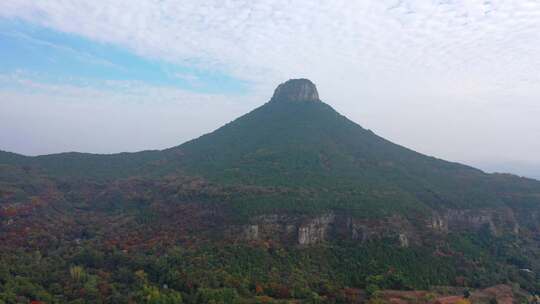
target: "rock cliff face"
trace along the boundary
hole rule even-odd
[[[380,219],[361,219],[342,214],[329,213],[314,217],[279,215],[275,214],[256,217],[252,219],[250,224],[241,227],[241,238],[248,240],[271,240],[304,246],[313,245],[335,240],[347,240],[361,242],[379,239],[393,240],[397,246],[406,247],[413,245],[419,245],[430,241],[432,236],[444,235],[450,232],[463,231],[478,231],[485,229],[494,235],[511,234],[518,234],[520,231],[518,222],[512,210],[507,208],[498,209],[464,210],[448,210],[435,213],[430,217],[419,221],[411,221],[398,215]]]
[[[320,243],[324,242],[328,237],[331,228],[335,220],[335,214],[329,214],[318,217],[316,217],[304,224],[298,227],[298,245],[308,245]]]
[[[277,87],[270,102],[288,102],[311,101],[319,101],[319,97],[318,92],[315,85],[310,80],[306,79],[292,79],[281,84]]]
[[[448,210],[442,213],[434,214],[428,224],[428,227],[436,231],[446,233],[450,231],[468,230],[477,230],[487,228],[492,234],[497,235],[505,233],[511,233],[515,234],[519,233],[520,227],[513,210],[509,208],[501,208],[497,209],[460,210]]]
[[[259,240],[270,239],[286,243],[292,243],[300,245],[311,245],[324,242],[330,239],[330,233],[335,220],[334,214],[330,214],[332,213],[310,218],[306,217],[295,217],[283,215],[267,215],[254,218],[250,224],[243,226],[241,235],[247,240]],[[234,234],[234,228],[232,233]]]
[[[271,240],[303,246],[313,245],[322,243],[333,240],[351,240],[361,242],[376,239],[387,238],[395,240],[396,245],[407,247],[411,243],[416,243],[420,242],[418,234],[412,225],[406,220],[400,217],[392,217],[380,220],[367,220],[355,219],[348,216],[332,213],[328,213],[319,216],[311,217],[298,217],[283,215],[267,215],[253,218],[251,223],[241,227],[240,235],[246,240]],[[235,234],[235,228],[231,233]]]
[[[387,239],[392,239],[398,245],[405,247],[409,246],[410,243],[419,243],[420,241],[417,230],[408,220],[400,216],[393,216],[387,218],[376,220],[359,219],[351,217],[346,217],[346,225],[342,226],[340,231],[336,233],[343,238],[361,242],[365,242],[370,240],[386,238]]]

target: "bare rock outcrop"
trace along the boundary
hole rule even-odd
[[[316,217],[310,220],[306,223],[298,227],[298,245],[309,245],[321,243],[327,240],[330,228],[330,226],[334,223],[335,215],[331,213],[322,216]]]
[[[492,209],[477,209],[459,210],[451,209],[433,214],[427,224],[428,228],[435,232],[446,233],[450,231],[459,231],[468,230],[477,231],[481,229],[488,229],[492,235],[499,235],[505,233],[509,233],[518,234],[520,227],[513,210],[509,208],[494,208]]]
[[[360,242],[366,242],[372,240],[394,240],[396,246],[405,247],[424,244],[429,244],[450,232],[463,231],[487,231],[495,236],[506,234],[520,234],[520,228],[517,217],[511,208],[494,208],[493,209],[441,210],[424,219],[424,225],[417,219],[410,219],[397,215],[377,219],[363,218],[357,218],[346,214],[330,212],[316,216],[298,216],[282,214],[271,214],[259,216],[252,218],[249,224],[231,229],[231,237],[252,241],[271,240],[283,243],[304,246],[319,244],[334,240],[346,240]]]
[[[279,85],[276,89],[270,102],[290,102],[313,101],[319,101],[319,97],[317,89],[314,83],[307,79],[291,79]]]

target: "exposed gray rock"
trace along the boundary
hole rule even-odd
[[[266,215],[258,216],[251,219],[250,224],[242,226],[241,235],[242,233],[244,239],[249,240],[271,240],[290,243],[292,242],[296,242],[299,223],[301,219],[284,215],[270,214]],[[235,235],[234,230],[230,232],[232,237]]]
[[[349,218],[348,221],[348,226],[350,230],[351,234],[351,238],[352,240],[364,242],[365,241],[369,238],[369,229],[367,225],[364,225],[360,223],[355,222],[353,219]]]
[[[356,218],[346,214],[329,213],[318,216],[301,216],[270,214],[252,218],[251,223],[231,230],[230,235],[234,237],[239,237],[245,240],[271,240],[304,246],[318,244],[333,240],[350,240],[360,242],[382,239],[394,239],[396,246],[406,247],[423,244],[431,244],[436,239],[449,232],[466,230],[475,231],[486,229],[494,235],[500,235],[508,233],[519,234],[520,227],[512,210],[508,208],[499,208],[496,209],[442,210],[425,219],[425,226],[419,226],[401,216],[392,216],[378,219]]]
[[[418,229],[411,224],[408,220],[400,216],[392,216],[387,218],[375,219],[361,219],[350,217],[346,217],[346,226],[340,228],[341,225],[337,224],[336,225],[340,231],[336,231],[336,234],[346,236],[345,238],[361,242],[363,242],[385,238],[394,239],[396,240],[396,245],[406,247],[412,244],[417,244],[421,242]]]
[[[247,225],[246,227],[245,225],[244,231],[245,239],[248,240],[259,240],[259,226],[257,225]]]
[[[329,226],[334,222],[335,218],[335,214],[327,214],[322,216],[316,217],[312,219],[305,224],[301,225],[298,229],[298,245],[309,245],[321,243],[327,240],[328,235],[329,231]]]
[[[399,239],[400,247],[409,247],[409,240],[406,234],[404,233],[400,233],[399,235]]]
[[[291,79],[279,85],[276,89],[270,102],[288,102],[311,101],[319,101],[319,97],[317,89],[314,83],[307,79]]]
[[[432,220],[428,223],[428,227],[436,231],[445,233],[448,232],[448,219],[437,214],[434,214],[431,219]]]
[[[450,231],[471,230],[478,230],[486,227],[493,235],[499,235],[503,233],[519,233],[519,225],[516,219],[513,211],[509,208],[496,208],[494,209],[480,209],[458,210],[448,210],[433,215],[427,226],[437,232],[441,232],[446,233]]]

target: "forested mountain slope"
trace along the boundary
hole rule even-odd
[[[352,205],[365,205],[376,204],[375,208],[384,210],[387,203],[399,205],[402,200],[412,209],[436,208],[463,208],[496,207],[517,203],[507,199],[512,195],[528,199],[530,204],[539,204],[540,182],[511,176],[489,175],[471,167],[426,156],[390,142],[365,129],[341,115],[320,100],[314,84],[304,79],[287,81],[279,87],[270,101],[262,106],[211,133],[173,148],[161,151],[149,151],[103,155],[80,153],[67,153],[30,157],[4,152],[0,152],[0,163],[32,167],[51,177],[111,180],[136,176],[154,178],[178,174],[202,177],[212,182],[227,185],[249,185],[267,187],[285,187],[291,189],[304,189],[318,193],[350,193],[350,197],[339,198]]]
[[[518,283],[529,291],[540,291],[540,181],[504,174],[487,174],[474,168],[424,155],[390,142],[348,119],[320,100],[315,85],[307,79],[296,79],[280,84],[269,102],[212,132],[170,149],[106,155],[67,153],[30,157],[0,151],[0,288],[0,302],[17,303],[17,296],[60,303],[82,299],[92,302],[119,303],[148,299],[149,294],[160,295],[176,304],[179,297],[188,303],[210,303],[209,297],[230,297],[254,302],[256,297],[292,298],[309,303],[343,303],[345,287],[359,288],[426,289],[441,285],[480,287],[509,282]]]

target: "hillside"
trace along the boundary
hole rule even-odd
[[[274,303],[293,299],[305,303],[357,303],[347,298],[352,290],[364,297],[378,298],[372,289],[432,289],[439,286],[482,288],[497,284],[514,283],[531,292],[540,292],[540,181],[504,174],[487,174],[474,168],[424,155],[390,142],[346,118],[320,99],[314,83],[304,78],[285,82],[278,87],[270,101],[215,131],[170,149],[106,155],[67,153],[30,157],[0,151],[0,280],[0,302],[17,303],[21,293],[24,300],[38,299],[53,303],[84,301],[110,303],[144,302],[152,294],[168,299],[158,303],[179,303],[178,296],[188,303]],[[224,300],[211,302],[212,296]]]
[[[516,207],[524,203],[535,206],[539,204],[540,182],[512,176],[489,175],[471,167],[426,156],[390,142],[346,118],[319,99],[315,85],[308,80],[300,79],[286,82],[279,87],[269,102],[213,132],[173,148],[161,151],[149,151],[103,155],[80,153],[66,153],[33,157],[26,157],[11,153],[0,152],[0,163],[33,167],[50,177],[102,180],[136,177],[157,178],[170,175],[199,176],[214,184],[287,188],[286,197],[274,197],[262,200],[258,197],[255,205],[250,202],[239,203],[240,208],[250,208],[249,213],[263,213],[280,209],[299,211],[326,211],[337,208],[355,212],[359,215],[426,212],[431,209],[458,208]]]

